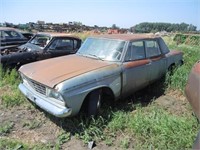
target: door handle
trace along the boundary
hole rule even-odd
[[[151,65],[152,61],[153,60],[149,60],[149,63],[145,65]]]

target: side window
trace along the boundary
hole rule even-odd
[[[55,39],[52,43],[49,48],[51,50],[64,50],[69,51],[73,50],[74,44],[74,40],[68,39]]]
[[[145,58],[145,54],[144,43],[143,41],[135,41],[137,42],[132,42],[129,44],[127,52],[125,57],[125,61],[129,61],[143,59]]]
[[[152,40],[148,40],[150,41],[145,41],[146,51],[147,58],[157,56],[161,54],[159,47],[156,41]]]
[[[21,38],[20,34],[14,31],[4,31],[5,38],[9,39],[16,38]]]

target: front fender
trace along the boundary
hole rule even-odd
[[[72,108],[72,115],[74,115],[78,113],[86,97],[90,92],[100,88],[110,88],[113,93],[115,98],[119,97],[121,93],[121,68],[119,67],[115,67],[114,70],[106,69],[106,73],[104,68],[104,70],[98,70],[84,74],[79,76],[63,82],[58,85],[57,86],[57,87],[62,94],[67,106],[71,108]]]

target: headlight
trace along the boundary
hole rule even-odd
[[[21,78],[22,80],[25,85],[28,85],[28,82],[24,75],[21,73],[20,72]]]
[[[50,97],[54,98],[61,101],[65,101],[64,100],[61,94],[53,89],[47,89],[47,96]]]

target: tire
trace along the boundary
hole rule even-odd
[[[98,114],[102,104],[102,97],[101,90],[95,90],[97,91],[92,91],[94,92],[90,93],[88,101],[88,116],[96,116]]]

